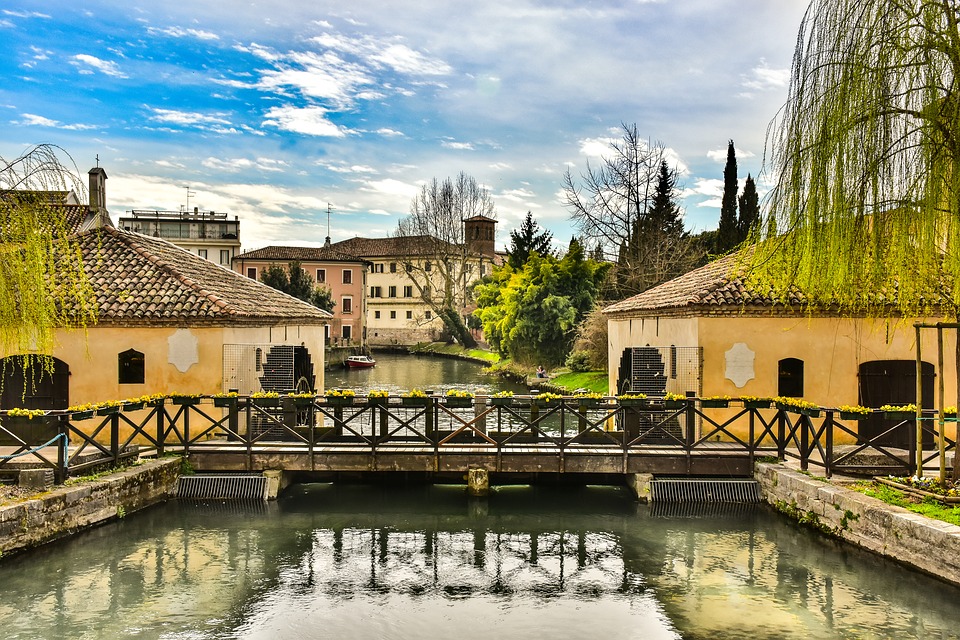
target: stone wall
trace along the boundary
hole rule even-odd
[[[180,471],[180,458],[166,458],[159,460],[151,460],[101,479],[72,486],[61,486],[27,501],[0,507],[0,551],[4,554],[37,546],[99,524],[113,520],[167,499],[173,494]]]
[[[791,516],[824,532],[949,582],[960,585],[960,527],[922,516],[851,490],[812,477],[779,465],[758,463],[755,474],[767,502]]]

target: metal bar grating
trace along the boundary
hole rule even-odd
[[[178,498],[195,499],[228,499],[232,500],[249,499],[265,499],[267,484],[267,479],[261,475],[225,475],[199,474],[198,475],[182,476],[178,479],[176,494]]]
[[[760,503],[762,500],[759,483],[752,479],[674,478],[652,480],[650,484],[650,498],[652,502],[745,503]]]

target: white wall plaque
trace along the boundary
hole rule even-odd
[[[754,367],[755,353],[744,343],[735,343],[730,350],[725,352],[725,377],[733,382],[738,388],[742,388],[748,381],[754,379],[755,375]]]
[[[168,338],[168,362],[173,365],[182,373],[186,372],[192,365],[198,363],[198,339],[187,329],[178,329],[173,335]]]

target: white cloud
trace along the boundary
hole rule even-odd
[[[725,164],[727,156],[727,148],[725,147],[721,149],[710,150],[706,153],[707,157],[719,163],[723,163]],[[736,157],[739,159],[743,159],[755,157],[756,153],[738,148],[734,147]]]
[[[185,29],[177,26],[170,26],[172,27],[160,28],[149,27],[148,32],[152,34],[160,34],[176,38],[191,37],[203,40],[220,40],[219,35],[208,31],[189,28]]]
[[[27,126],[37,126],[54,128],[64,130],[75,130],[79,131],[86,130],[95,129],[95,125],[83,124],[65,124],[58,121],[34,114],[24,113],[23,120],[16,123]]]
[[[789,69],[773,69],[768,66],[765,59],[761,59],[759,64],[748,73],[742,76],[741,84],[748,89],[756,91],[779,90],[784,88],[788,85],[790,77]]]
[[[451,141],[449,140],[445,140],[441,142],[442,146],[449,149],[458,150],[466,150],[471,151],[475,150],[473,145],[471,143]]]
[[[394,179],[385,179],[383,180],[366,182],[362,190],[375,192],[392,196],[400,196],[411,199],[417,194],[419,190],[417,186]]]
[[[378,172],[375,168],[368,165],[353,165],[349,166],[343,165],[337,165],[328,163],[318,162],[322,166],[323,166],[330,171],[336,173],[348,174],[352,173],[377,174]]]
[[[115,62],[103,60],[94,56],[86,54],[77,54],[71,59],[70,63],[78,67],[81,73],[92,73],[91,68],[111,77],[124,78],[128,78],[119,68]]]
[[[683,190],[682,195],[683,198],[698,196],[706,196],[712,198],[721,198],[723,193],[724,183],[723,179],[715,179],[697,178],[693,187],[689,187]],[[697,206],[714,206],[701,203]]]
[[[399,131],[393,129],[387,128],[380,128],[374,132],[385,137],[404,137],[405,134]]]
[[[344,137],[347,131],[328,120],[326,116],[327,110],[319,106],[301,107],[286,106],[284,107],[272,107],[265,115],[264,126],[273,126],[283,130],[308,135],[326,137]]]
[[[303,96],[328,100],[340,107],[347,107],[353,103],[361,87],[375,84],[375,80],[364,67],[343,60],[331,53],[319,54],[311,52],[290,54],[281,68],[262,71],[260,80],[255,85],[258,89],[286,94],[291,90],[299,93]]]
[[[387,66],[397,72],[409,75],[426,76],[449,75],[454,70],[440,59],[432,58],[401,43],[397,42],[398,38],[375,38],[371,36],[353,38],[338,34],[325,33],[313,39],[314,42],[325,48],[342,52],[371,62],[371,66]]]
[[[285,170],[289,165],[284,161],[261,157],[256,159],[240,158],[225,159],[213,157],[208,157],[202,161],[202,165],[207,168],[220,171],[235,172],[254,169],[262,171],[277,172]]]
[[[36,12],[20,11],[16,11],[4,9],[2,13],[8,16],[20,18],[32,18],[51,19],[52,15]]]
[[[222,125],[231,125],[230,120],[226,119],[227,114],[223,113],[203,114],[204,113],[157,108],[151,108],[154,114],[151,119],[155,121],[170,124],[189,126]],[[222,131],[222,127],[216,129]]]

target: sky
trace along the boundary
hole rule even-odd
[[[56,144],[70,156],[82,175],[99,163],[107,172],[107,204],[114,221],[128,210],[198,208],[239,216],[243,252],[269,245],[320,246],[328,234],[334,242],[357,236],[382,238],[393,233],[421,185],[465,172],[489,189],[496,207],[499,249],[529,211],[561,248],[577,233],[563,200],[562,177],[568,169],[575,178],[597,163],[623,123],[636,124],[641,137],[664,145],[679,172],[686,226],[694,232],[717,228],[728,139],[735,142],[740,181],[753,174],[761,196],[770,186],[770,169],[764,167],[767,129],[786,99],[790,63],[806,0],[596,0],[450,2],[446,0],[329,2],[325,0],[129,0],[125,2],[9,0],[0,5],[0,37],[8,60],[0,69],[0,156],[9,161],[38,143]]]

